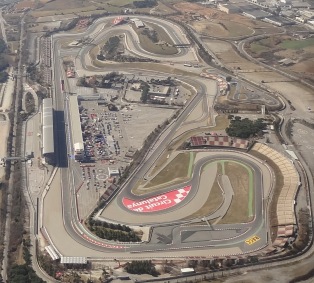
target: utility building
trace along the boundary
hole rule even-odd
[[[52,98],[47,98],[43,100],[42,123],[42,154],[45,159],[45,162],[49,164],[53,164],[54,162],[54,136],[53,117],[53,113]]]
[[[80,160],[84,159],[85,155],[84,145],[83,140],[81,125],[79,110],[78,99],[76,96],[70,96],[69,99],[69,104],[71,127],[71,133],[73,145],[74,153],[75,160]]]
[[[113,177],[120,176],[120,172],[119,170],[115,168],[110,168],[109,166],[108,171],[109,177]]]

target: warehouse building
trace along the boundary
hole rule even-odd
[[[240,10],[237,6],[230,4],[223,4],[219,3],[217,7],[218,7],[219,10],[228,14],[232,13],[236,13],[240,12]]]
[[[265,18],[264,17],[263,21],[270,23],[277,26],[292,25],[295,23],[293,22],[288,19],[282,18],[284,17],[276,16],[270,16]]]
[[[140,19],[136,18],[133,18],[129,20],[133,23],[134,23],[137,28],[141,28],[145,27],[145,25]]]
[[[170,92],[170,87],[166,86],[164,87],[159,87],[158,89],[154,88],[153,90],[149,90],[148,95],[151,96],[156,96],[165,97],[169,96]]]
[[[253,10],[251,11],[247,11],[243,12],[243,15],[254,19],[261,19],[271,16],[271,14],[261,10]]]
[[[85,155],[83,139],[81,125],[79,109],[78,100],[77,96],[70,96],[69,101],[69,103],[71,130],[72,139],[74,152],[74,156],[75,160],[80,160],[84,159]]]
[[[53,111],[52,98],[47,98],[43,100],[42,123],[42,154],[44,158],[46,163],[50,164],[54,164],[54,137],[53,116]]]

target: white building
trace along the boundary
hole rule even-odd
[[[69,104],[71,127],[72,138],[74,150],[74,156],[76,160],[81,160],[84,158],[85,154],[83,139],[82,134],[81,124],[79,110],[78,100],[77,96],[70,96],[69,99]]]
[[[120,176],[120,171],[118,169],[114,168],[112,168],[108,167],[108,173],[109,177],[113,177]]]
[[[137,28],[141,28],[145,27],[145,25],[140,19],[136,18],[133,18],[129,20],[133,23],[134,23]]]

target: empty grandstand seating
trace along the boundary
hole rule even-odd
[[[228,84],[224,78],[219,76],[220,75],[214,74],[204,72],[199,75],[201,76],[209,79],[216,80],[219,87],[220,91],[223,91],[227,89],[228,85]]]
[[[257,143],[253,146],[252,150],[259,152],[272,160],[279,168],[281,172],[283,177],[284,183],[279,196],[277,206],[277,213],[278,225],[296,224],[294,209],[294,201],[295,197],[299,184],[299,175],[295,168],[293,164],[289,159],[273,149],[264,144]]]
[[[249,144],[250,143],[246,140],[238,138],[235,138],[227,136],[192,136],[190,140],[191,147],[206,147],[204,146],[212,147],[210,146],[217,147],[230,147],[242,149],[247,149]]]
[[[104,200],[108,200],[110,197],[118,187],[116,185],[112,184],[107,188],[107,189],[105,193],[104,193],[102,197]]]

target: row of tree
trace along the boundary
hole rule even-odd
[[[96,220],[95,220],[91,218],[89,220],[89,225],[92,226],[101,226],[105,228],[109,228],[109,229],[122,231],[126,232],[130,232],[133,230],[128,226],[119,224],[109,223],[104,221]]]
[[[153,276],[158,276],[159,274],[155,268],[154,263],[153,265],[152,261],[148,260],[149,261],[136,261],[128,262],[125,267],[125,269],[128,273],[133,274],[149,274]]]
[[[28,240],[23,239],[23,258],[25,262],[24,264],[20,265],[13,265],[10,269],[8,276],[8,282],[13,283],[43,283],[46,281],[44,281],[39,277],[37,275],[31,266],[32,262],[31,259],[31,255],[29,251],[30,245],[30,241]]]
[[[90,229],[94,234],[103,239],[111,240],[115,241],[124,242],[139,242],[142,240],[141,239],[134,231],[126,232],[119,230],[115,230],[108,228],[107,228],[100,226],[91,226]]]
[[[8,74],[6,71],[6,70],[8,67],[9,66],[8,61],[6,57],[7,46],[3,39],[1,37],[0,42],[0,83],[2,83],[6,82],[8,78]]]
[[[142,1],[134,1],[133,4],[135,8],[151,8],[156,6],[157,5],[157,1],[155,0],[144,0]]]

